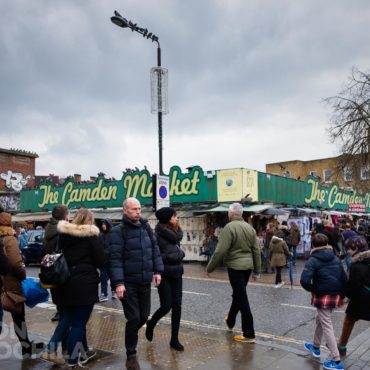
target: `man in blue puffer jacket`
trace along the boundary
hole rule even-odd
[[[123,204],[123,216],[122,223],[112,228],[109,239],[110,259],[110,273],[111,283],[115,290],[118,299],[122,301],[125,316],[127,320],[125,331],[125,344],[127,357],[126,366],[128,370],[136,370],[140,368],[136,355],[136,349],[138,341],[138,331],[146,322],[150,313],[151,281],[153,280],[155,286],[159,286],[161,279],[161,273],[164,268],[158,245],[151,229],[147,221],[141,218],[141,206],[139,201],[135,198],[127,198]]]
[[[331,314],[334,309],[343,305],[344,291],[344,287],[347,279],[340,259],[335,255],[332,247],[328,245],[328,236],[318,233],[312,238],[312,248],[310,253],[310,257],[305,266],[301,276],[300,282],[303,288],[312,293],[311,304],[317,308],[316,321],[316,326],[313,343],[305,343],[304,346],[315,357],[320,357],[320,347],[323,337],[327,346],[331,352],[332,360],[322,362],[324,369],[344,369],[343,363],[340,360],[340,355],[337,346],[331,319]]]

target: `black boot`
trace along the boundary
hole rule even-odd
[[[37,354],[43,351],[45,347],[45,344],[42,342],[36,342],[33,341],[29,342],[22,342],[22,355],[24,359],[32,357],[32,354]]]
[[[151,342],[153,339],[154,330],[154,326],[149,319],[146,324],[146,328],[145,335],[148,341]]]
[[[171,339],[170,343],[170,347],[178,351],[184,351],[184,346],[180,343],[178,339],[177,338],[175,339]]]

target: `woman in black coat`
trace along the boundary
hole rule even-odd
[[[77,346],[82,342],[85,352],[88,352],[86,340],[86,326],[89,319],[95,303],[99,301],[98,296],[99,275],[97,268],[103,267],[106,259],[103,247],[99,239],[99,230],[94,224],[94,218],[92,212],[86,208],[82,208],[77,211],[72,223],[60,220],[57,227],[59,235],[59,245],[63,253],[69,267],[70,277],[66,283],[59,288],[59,295],[64,308],[63,316],[65,315],[70,325],[70,330],[67,343],[70,368],[77,367],[79,354],[78,353]]]
[[[178,336],[181,316],[182,294],[182,276],[184,272],[182,261],[185,255],[184,251],[180,247],[180,242],[183,236],[183,233],[178,223],[176,212],[172,207],[165,207],[160,209],[156,212],[156,216],[159,221],[155,229],[155,234],[157,239],[164,265],[164,271],[162,275],[162,279],[158,289],[160,301],[160,307],[147,322],[146,331],[146,338],[152,342],[153,336],[154,328],[158,321],[172,309],[171,322],[171,335],[170,346],[177,351],[183,351],[184,347],[179,341]]]
[[[348,253],[351,258],[351,262],[348,282],[345,288],[345,294],[350,300],[346,310],[346,314],[344,319],[342,331],[338,346],[339,351],[342,355],[346,355],[347,345],[348,341],[356,321],[361,320],[370,321],[370,250],[368,250],[368,245],[364,237],[358,236],[354,236],[345,243]]]

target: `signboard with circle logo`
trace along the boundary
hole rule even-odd
[[[169,188],[170,184],[170,180],[169,176],[159,175],[157,175],[153,178],[155,178],[155,190],[153,193],[155,196],[155,201],[153,202],[155,206],[156,211],[157,210],[164,207],[169,207],[170,205],[170,193]]]

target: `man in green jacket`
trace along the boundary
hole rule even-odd
[[[253,273],[252,277],[255,281],[259,276],[261,267],[260,252],[258,241],[255,230],[242,218],[243,210],[243,206],[239,203],[234,203],[230,205],[228,212],[228,217],[230,221],[224,228],[221,233],[220,238],[215,251],[207,267],[207,273],[211,273],[215,268],[223,263],[227,267],[229,279],[233,291],[232,298],[232,303],[228,314],[224,319],[227,326],[231,331],[235,325],[236,316],[239,311],[241,312],[242,328],[244,334],[234,336],[234,340],[247,343],[255,343],[255,336],[253,318],[250,308],[246,288],[250,275]]]

